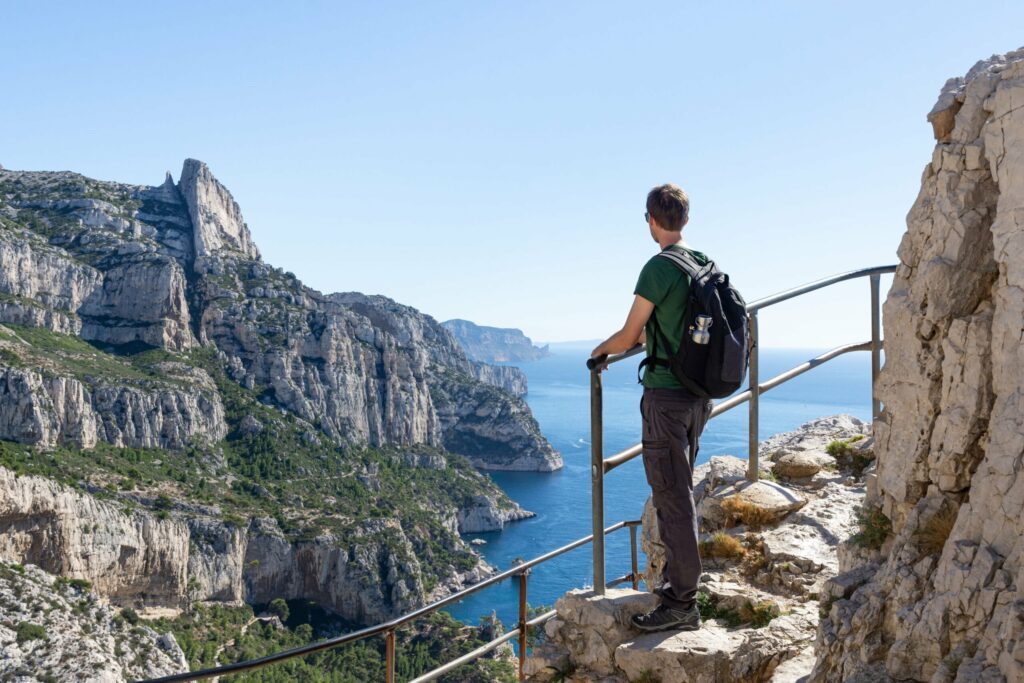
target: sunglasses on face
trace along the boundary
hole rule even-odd
[[[645,223],[649,223],[649,212],[647,212],[645,211],[644,215],[644,219]]]

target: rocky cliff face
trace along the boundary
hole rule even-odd
[[[0,562],[0,649],[4,655],[0,660],[0,677],[6,680],[88,681],[94,683],[119,683],[126,680],[148,679],[189,670],[183,653],[172,634],[160,635],[146,625],[134,625],[81,582],[68,582],[34,567]]]
[[[504,446],[507,433],[527,449],[522,462],[509,464],[508,449],[499,447],[496,468],[553,469],[562,465],[558,456],[542,436],[524,404],[507,393],[524,394],[526,380],[514,371],[471,363],[448,332],[429,317],[381,297],[346,294],[325,296],[306,287],[293,276],[262,263],[236,201],[201,161],[186,160],[177,186],[169,178],[158,188],[97,182],[74,174],[0,171],[0,321],[75,335],[109,350],[154,347],[180,353],[202,344],[215,346],[234,380],[246,388],[262,390],[265,399],[315,423],[331,438],[372,445],[465,444],[466,454],[484,469],[491,464],[482,442],[452,439],[451,405],[442,417],[431,396],[437,390],[456,402],[456,412],[469,410],[483,383],[508,390],[488,393],[499,404],[489,440]],[[515,415],[515,429],[498,422],[507,414]],[[187,435],[191,427],[180,424],[171,430]],[[157,439],[147,434],[136,441],[154,443]],[[11,425],[27,435],[39,430]],[[89,421],[75,413],[69,421]],[[43,419],[59,423],[60,415]]]
[[[183,608],[195,601],[266,603],[278,597],[309,599],[356,623],[376,623],[419,606],[430,593],[442,595],[488,576],[492,569],[485,564],[474,564],[465,569],[451,569],[432,587],[426,586],[428,572],[418,558],[417,544],[428,539],[412,537],[397,519],[371,519],[356,523],[344,538],[328,534],[297,540],[286,536],[272,518],[256,518],[244,523],[186,511],[158,515],[146,510],[127,510],[117,501],[104,500],[41,477],[19,476],[0,466],[0,559],[33,564],[51,573],[90,581],[98,593],[119,606]],[[447,511],[449,527],[478,521],[481,505],[475,500],[464,509]],[[507,510],[491,499],[488,519],[502,515],[513,519],[526,514],[517,507]]]
[[[510,366],[499,366],[477,361],[471,361],[472,373],[476,379],[500,388],[518,397],[523,397],[528,393],[527,376],[518,368]]]
[[[380,621],[478,579],[491,570],[458,537],[459,531],[497,525],[527,515],[465,461],[483,468],[550,470],[562,465],[519,395],[513,372],[470,361],[449,332],[428,316],[384,298],[353,293],[324,295],[261,260],[237,204],[201,161],[187,160],[180,181],[149,187],[95,181],[72,173],[0,172],[0,557],[93,582],[97,591],[122,605],[182,607],[194,601],[264,601],[279,597],[312,599],[356,622]]]
[[[500,328],[481,326],[466,320],[454,319],[441,323],[454,334],[460,345],[472,360],[486,363],[503,362],[528,362],[548,356],[550,352],[547,346],[538,347],[520,330],[512,328]]]
[[[920,194],[909,214],[899,252],[900,264],[884,307],[886,363],[876,388],[886,408],[876,425],[877,480],[868,486],[868,497],[891,521],[893,533],[876,563],[840,554],[840,569],[862,586],[833,604],[818,633],[815,681],[1024,681],[1024,474],[1020,466],[1024,443],[1024,181],[1024,50],[978,62],[964,77],[948,81],[929,117],[938,141],[931,161],[924,169]]]

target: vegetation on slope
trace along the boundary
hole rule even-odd
[[[253,516],[272,517],[289,538],[300,541],[331,533],[343,544],[361,542],[354,534],[357,522],[378,518],[397,519],[413,543],[424,574],[424,589],[429,590],[454,567],[464,571],[476,565],[477,557],[447,530],[444,517],[483,492],[509,505],[508,499],[489,479],[475,471],[464,458],[427,446],[414,447],[415,455],[435,464],[427,467],[410,466],[410,450],[351,447],[331,441],[316,425],[263,402],[258,391],[246,389],[227,377],[213,349],[205,348],[181,354],[155,349],[120,355],[105,352],[77,338],[40,329],[0,325],[0,347],[5,365],[32,367],[91,380],[166,384],[184,381],[166,368],[185,365],[204,370],[212,379],[224,405],[229,432],[227,438],[216,444],[197,442],[182,451],[116,447],[102,442],[88,450],[65,445],[48,450],[0,440],[0,464],[20,473],[40,474],[123,502],[127,509],[144,505],[164,515],[196,503],[240,526]]]
[[[200,606],[192,613],[151,623],[156,630],[173,632],[193,670],[256,658],[307,644],[336,635],[352,627],[307,601],[287,601],[286,620],[256,619],[252,607]],[[359,683],[384,679],[384,638],[376,637],[231,677],[231,681],[289,682],[299,680],[314,683]],[[408,680],[482,645],[490,636],[485,630],[465,626],[445,613],[439,611],[412,626],[398,631],[396,647],[396,673],[399,680]],[[440,680],[455,683],[510,682],[516,680],[512,660],[486,658],[457,669]]]

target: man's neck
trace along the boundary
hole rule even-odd
[[[683,246],[685,245],[681,232],[677,233],[663,233],[659,238],[659,245],[662,250],[670,246],[677,244]]]

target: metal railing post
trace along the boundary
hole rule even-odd
[[[592,549],[594,582],[593,589],[597,595],[605,595],[605,559],[603,479],[604,475],[603,448],[603,414],[602,381],[599,367],[591,370],[591,446],[592,502],[592,530],[593,536]]]
[[[395,683],[395,630],[391,629],[386,632],[385,637],[386,641],[385,664],[386,668],[385,673],[386,683]]]
[[[880,403],[876,391],[876,385],[880,372],[880,353],[881,349],[880,336],[880,274],[870,275],[871,301],[871,375],[872,419],[876,420],[880,414]]]
[[[631,570],[632,586],[633,590],[639,590],[638,558],[637,555],[636,528],[635,526],[629,526],[630,540],[631,562]]]
[[[759,476],[758,449],[759,441],[759,394],[758,357],[758,314],[756,310],[748,316],[750,350],[748,375],[750,396],[748,410],[748,457],[747,480],[752,481],[757,481]]]
[[[524,665],[527,654],[528,631],[529,627],[527,623],[527,592],[529,569],[520,574],[519,595],[519,645],[518,680],[522,682],[525,678]]]

